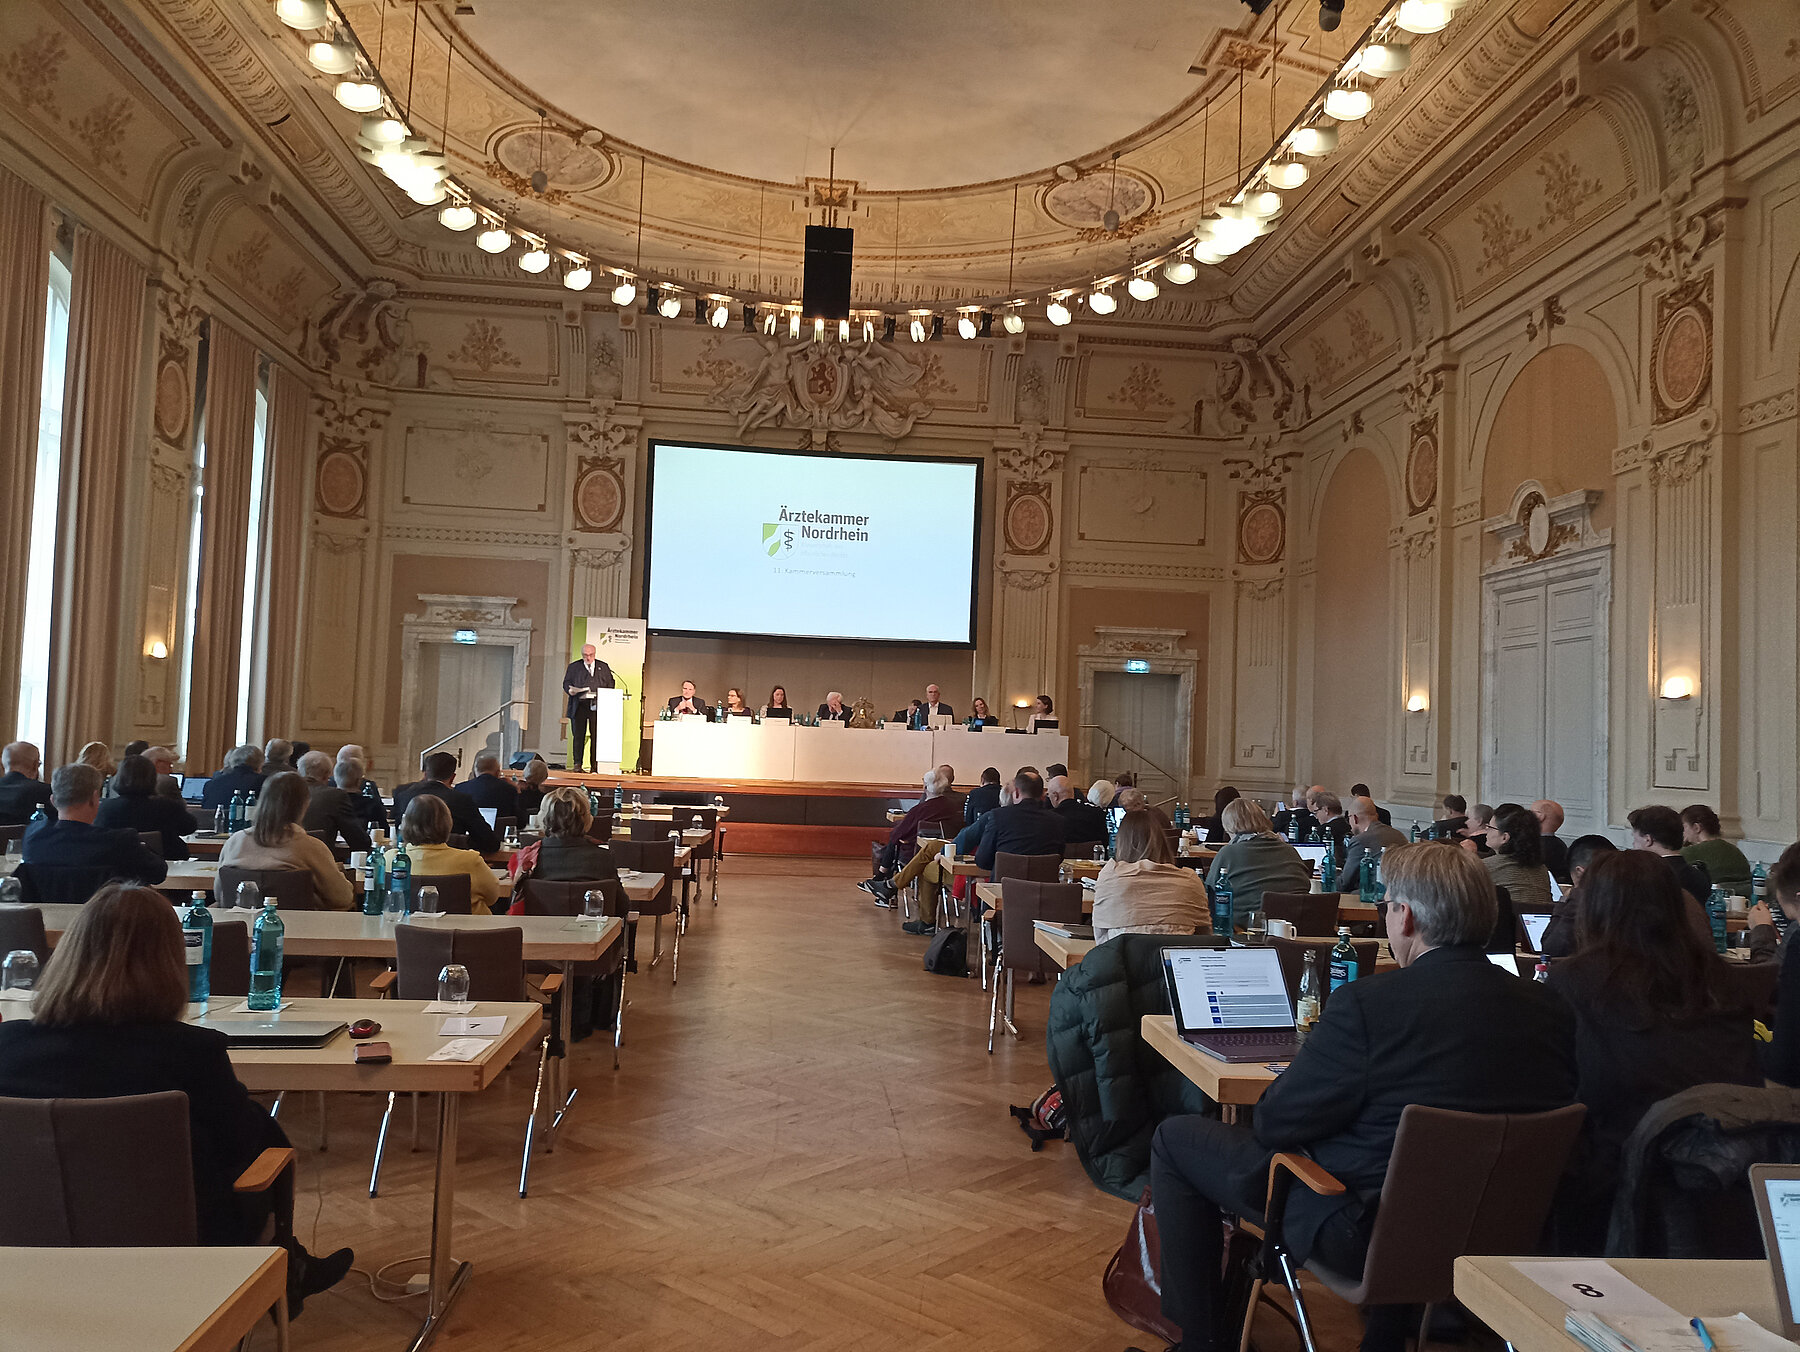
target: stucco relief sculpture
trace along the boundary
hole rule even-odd
[[[785,339],[775,335],[760,335],[754,338],[762,353],[748,374],[719,387],[713,398],[737,415],[740,437],[764,425],[799,427],[813,431],[874,430],[893,440],[903,437],[933,409],[917,390],[927,367],[896,348],[876,343],[850,344]]]

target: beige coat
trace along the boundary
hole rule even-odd
[[[1106,864],[1096,880],[1092,921],[1099,942],[1119,933],[1156,933],[1179,934],[1208,933],[1211,929],[1208,898],[1204,885],[1192,869],[1146,861],[1124,862],[1112,861]]]
[[[287,836],[281,844],[270,847],[257,845],[250,830],[235,832],[221,849],[219,864],[249,869],[296,869],[310,871],[319,903],[322,909],[350,910],[356,892],[326,844],[294,825],[289,827]]]

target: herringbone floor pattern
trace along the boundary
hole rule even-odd
[[[1129,1219],[1130,1207],[1094,1189],[1064,1143],[1034,1155],[1006,1110],[1049,1084],[1042,1037],[1049,988],[1022,988],[1017,1003],[1025,1038],[985,1055],[986,1000],[977,983],[924,974],[922,947],[852,886],[859,870],[844,861],[738,858],[727,861],[717,908],[701,905],[682,947],[680,986],[670,989],[665,963],[632,980],[622,1067],[615,1073],[599,1037],[578,1045],[572,1064],[580,1095],[552,1154],[535,1163],[531,1198],[519,1200],[514,1186],[534,1067],[522,1062],[465,1108],[454,1251],[476,1269],[437,1345],[447,1352],[580,1349],[1060,1349],[1120,1350],[1135,1338],[1104,1306],[1099,1278]],[[328,1152],[319,1153],[315,1100],[296,1105],[287,1125],[303,1155],[296,1228],[316,1252],[349,1242],[365,1270],[423,1253],[429,1233],[431,1158],[422,1112],[420,1153],[409,1153],[404,1130],[390,1146],[380,1199],[366,1198],[366,1179],[381,1101],[333,1096]],[[347,1352],[404,1347],[417,1320],[418,1298],[383,1304],[357,1276],[310,1303],[294,1330],[295,1348]]]

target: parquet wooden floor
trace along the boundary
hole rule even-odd
[[[632,979],[622,1066],[616,1074],[600,1037],[579,1044],[571,1064],[580,1093],[552,1155],[538,1157],[528,1200],[515,1195],[520,1138],[536,1065],[522,1062],[464,1109],[454,1249],[476,1269],[436,1346],[448,1352],[585,1349],[1070,1349],[1119,1350],[1140,1338],[1108,1312],[1099,1279],[1130,1218],[1129,1206],[1094,1189],[1065,1143],[1033,1155],[1006,1107],[1027,1102],[1050,1082],[1042,1039],[1049,987],[1022,987],[1017,1004],[1025,1038],[985,1054],[986,998],[978,984],[924,973],[923,946],[853,886],[861,871],[849,861],[738,857],[727,860],[717,908],[701,905],[683,943],[680,986],[669,987],[666,962]],[[422,1112],[422,1151],[409,1154],[404,1130],[390,1146],[380,1199],[366,1198],[366,1178],[382,1100],[332,1096],[329,1151],[319,1153],[315,1100],[296,1104],[286,1123],[302,1154],[297,1230],[316,1252],[348,1242],[365,1270],[423,1253],[429,1234],[431,1155]],[[347,1352],[405,1347],[421,1300],[381,1303],[356,1276],[310,1303],[293,1329],[296,1349]]]

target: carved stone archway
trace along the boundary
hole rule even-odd
[[[1095,706],[1095,680],[1097,673],[1122,671],[1127,660],[1148,663],[1148,674],[1175,675],[1179,680],[1174,733],[1176,751],[1174,763],[1163,766],[1175,778],[1174,791],[1183,798],[1189,794],[1192,774],[1192,734],[1193,712],[1198,685],[1199,656],[1195,651],[1179,646],[1187,631],[1183,629],[1095,627],[1096,642],[1077,647],[1077,676],[1083,722],[1092,723]],[[1088,759],[1088,741],[1079,742],[1084,765]],[[1071,750],[1075,752],[1075,729],[1066,729],[1071,735]]]
[[[500,647],[511,652],[511,696],[517,700],[529,695],[528,678],[532,623],[511,614],[520,598],[476,595],[418,594],[418,600],[425,604],[424,614],[407,614],[403,619],[402,640],[401,741],[403,767],[409,772],[417,769],[419,756],[427,742],[428,712],[420,708],[422,649],[427,644],[453,644],[458,631],[474,630],[476,647]],[[509,750],[517,745],[516,729],[528,726],[529,708],[516,707],[502,717],[503,747]],[[486,709],[472,709],[464,722],[490,712]]]

